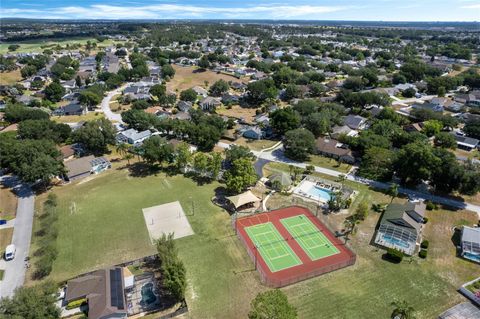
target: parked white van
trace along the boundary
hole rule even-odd
[[[11,244],[7,246],[5,252],[5,260],[13,260],[15,256],[16,249],[14,244]]]

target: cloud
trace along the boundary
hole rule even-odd
[[[300,5],[298,6],[273,4],[253,6],[235,7],[201,6],[174,4],[169,4],[135,5],[123,6],[102,4],[98,4],[89,6],[70,6],[37,10],[2,9],[0,16],[7,17],[32,17],[45,18],[61,16],[65,18],[84,19],[161,19],[184,18],[192,17],[199,18],[219,18],[235,16],[244,18],[283,19],[296,18],[300,19],[305,18],[317,18],[321,15],[346,9],[346,7],[334,6]]]
[[[480,3],[479,3],[477,4],[476,4],[464,6],[460,7],[463,9],[480,9]]]

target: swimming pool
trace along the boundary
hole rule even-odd
[[[146,284],[142,286],[141,291],[142,298],[141,303],[145,305],[149,305],[155,302],[156,301],[156,297],[153,291],[153,283],[149,282],[151,283],[146,283]]]
[[[328,202],[332,197],[333,196],[331,191],[317,186],[315,185],[311,185],[306,191],[306,193],[316,198],[319,198],[321,201]]]

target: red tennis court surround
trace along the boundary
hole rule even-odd
[[[326,226],[322,223],[306,208],[298,206],[292,206],[286,208],[254,215],[247,217],[236,219],[237,234],[247,249],[248,253],[252,259],[260,275],[262,283],[270,287],[278,288],[346,267],[354,264],[356,260],[356,255],[337,238],[332,233]],[[283,270],[272,272],[250,238],[245,229],[252,226],[271,222],[294,252],[300,259],[302,263]],[[327,238],[339,251],[339,253],[316,260],[311,260],[305,251],[291,235],[281,222],[282,219],[300,215],[305,215]]]

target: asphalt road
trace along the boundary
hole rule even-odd
[[[17,210],[14,224],[14,228],[12,242],[16,247],[16,254],[14,259],[8,262],[3,259],[0,262],[0,268],[5,270],[3,279],[0,283],[0,298],[5,297],[12,296],[16,288],[22,286],[25,280],[25,257],[29,256],[29,252],[32,233],[32,228],[34,212],[34,194],[29,186],[19,183],[16,178],[9,176],[1,176],[2,183],[7,186],[11,187],[13,186],[18,198]]]
[[[101,108],[104,113],[106,118],[113,122],[118,122],[123,124],[123,122],[120,114],[113,113],[110,107],[110,102],[113,97],[114,96],[120,93],[127,85],[126,85],[121,86],[121,87],[109,92],[106,97],[105,96],[101,103]]]

